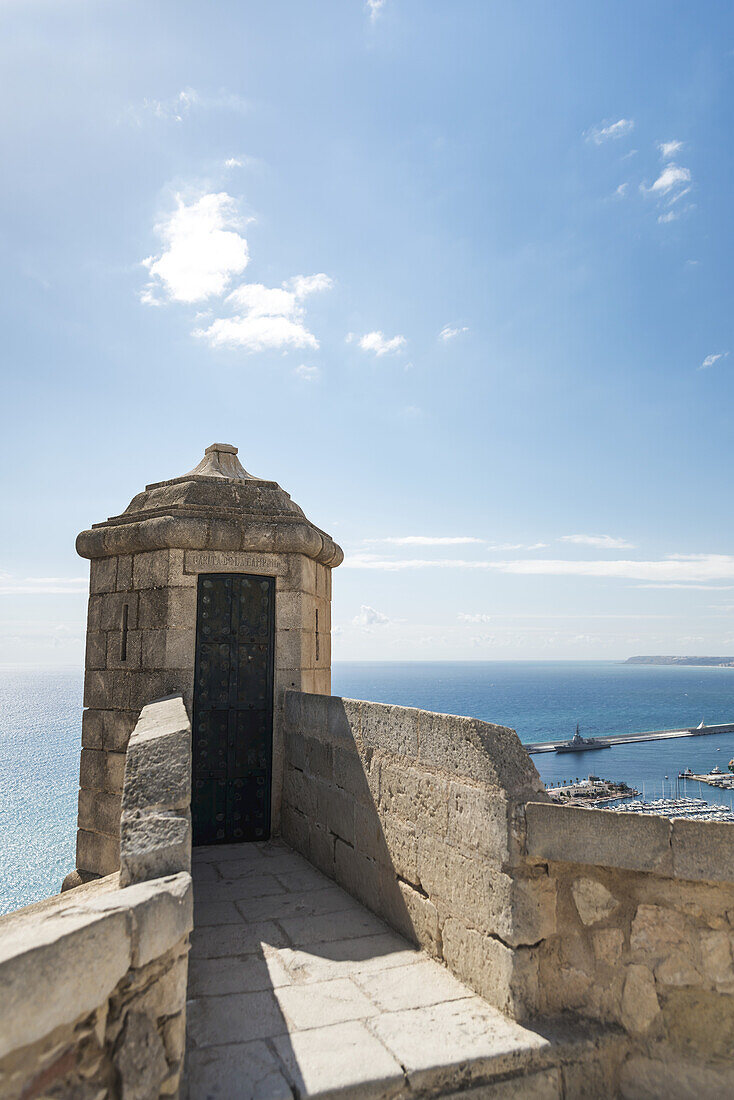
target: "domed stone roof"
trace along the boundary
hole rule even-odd
[[[204,457],[192,471],[180,477],[147,485],[144,491],[136,495],[124,512],[81,533],[77,539],[77,552],[88,559],[166,548],[236,550],[301,553],[323,564],[335,567],[344,559],[341,548],[324,532],[309,521],[302,510],[276,482],[254,477],[243,468],[237,457],[237,447],[216,443],[206,448]]]

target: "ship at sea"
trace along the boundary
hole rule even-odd
[[[569,741],[555,746],[555,752],[559,753],[588,751],[600,749],[611,748],[611,742],[595,738],[584,738],[580,733],[579,724],[577,723],[576,730],[573,738]]]

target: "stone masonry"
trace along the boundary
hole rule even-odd
[[[76,873],[68,878],[67,887],[118,868],[120,807],[127,743],[142,707],[152,700],[178,692],[191,713],[195,652],[197,574],[201,573],[249,573],[276,577],[275,708],[273,759],[273,828],[278,829],[282,762],[279,703],[285,689],[330,692],[331,641],[331,570],[342,561],[342,552],[329,536],[313,525],[277,483],[253,477],[238,463],[236,447],[213,443],[198,466],[187,475],[151,485],[135,497],[125,512],[78,535],[77,551],[91,560],[81,760]]]
[[[155,702],[145,707],[132,736],[127,761],[123,802],[122,870],[0,918],[0,1100],[149,1100],[177,1097],[184,1061],[189,935],[192,929],[191,832],[188,816],[191,729],[180,696]]]
[[[534,945],[556,931],[555,886],[541,868],[522,865],[523,803],[545,797],[537,772],[513,730],[467,718],[434,714],[410,708],[291,692],[286,696],[285,727],[286,761],[282,822],[283,838],[409,939],[446,964],[480,995],[520,1020],[532,1015],[538,1005],[538,959]]]
[[[553,805],[547,800],[532,763],[512,730],[469,719],[362,701],[289,693],[286,702],[286,773],[282,821],[284,839],[370,909],[435,958],[489,1002],[517,1020],[580,1017],[628,1038],[628,1055],[620,1069],[619,1091],[581,1094],[635,1097],[717,1097],[734,1093],[734,824],[668,819]]]

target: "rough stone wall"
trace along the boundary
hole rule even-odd
[[[538,1007],[538,957],[532,946],[555,932],[555,886],[544,867],[529,866],[522,859],[524,801],[541,798],[542,783],[513,731],[474,720],[385,705],[289,692],[285,704],[285,764],[282,823],[283,838],[377,913],[449,967],[491,1002],[521,1018]]]
[[[184,871],[190,872],[192,839],[190,803],[191,799],[191,728],[181,695],[151,703],[143,709],[128,746],[122,802],[120,866],[120,885],[125,886]]]
[[[546,868],[557,894],[557,929],[538,946],[540,1011],[550,1013],[569,1010],[623,1027],[632,1039],[635,1053],[624,1071],[624,1096],[717,1096],[734,1094],[734,825],[616,814],[608,811],[530,804],[527,808],[527,856],[537,866]]]
[[[151,700],[179,691],[190,708],[193,684],[196,607],[196,578],[183,573],[183,550],[158,550],[150,552],[99,559],[91,561],[85,678],[76,867],[83,877],[109,874],[119,866],[121,800],[128,742],[142,707]],[[126,647],[123,652],[123,624],[127,625]]]
[[[271,575],[276,578],[275,694],[276,698],[273,756],[273,820],[277,828],[279,818],[282,757],[279,701],[286,689],[329,693],[331,658],[331,569],[301,554],[250,554],[241,552],[161,549],[97,559],[91,561],[81,758],[76,869],[83,879],[111,873],[119,867],[121,800],[127,745],[140,710],[149,700],[180,692],[190,715],[192,706],[195,652],[197,583],[198,573],[225,572]]]
[[[286,699],[286,764],[283,812],[283,837],[364,903],[439,959],[485,998],[517,1018],[573,1012],[627,1032],[631,1053],[622,1071],[624,1097],[734,1095],[734,826],[557,806],[544,799],[536,772],[513,731],[475,721],[377,704],[289,693]]]
[[[34,1097],[73,1097],[79,1100],[122,1100],[177,1096],[183,1066],[189,935],[193,925],[193,895],[191,877],[190,779],[191,731],[181,695],[146,705],[130,738],[125,771],[120,873],[84,884],[0,920],[0,1100],[30,1100]]]
[[[184,1055],[188,938],[192,925],[192,892],[190,875],[184,873],[120,890],[106,878],[78,889],[83,893],[77,902],[74,890],[62,895],[40,912],[22,911],[0,921],[0,1093],[2,1100],[31,1100],[36,1097],[78,1098],[82,1100],[116,1100],[120,1097],[177,1096]]]

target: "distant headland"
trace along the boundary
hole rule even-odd
[[[734,667],[734,657],[690,656],[666,656],[655,655],[651,656],[634,656],[627,658],[626,663],[630,664],[659,665],[704,666],[715,667]]]

